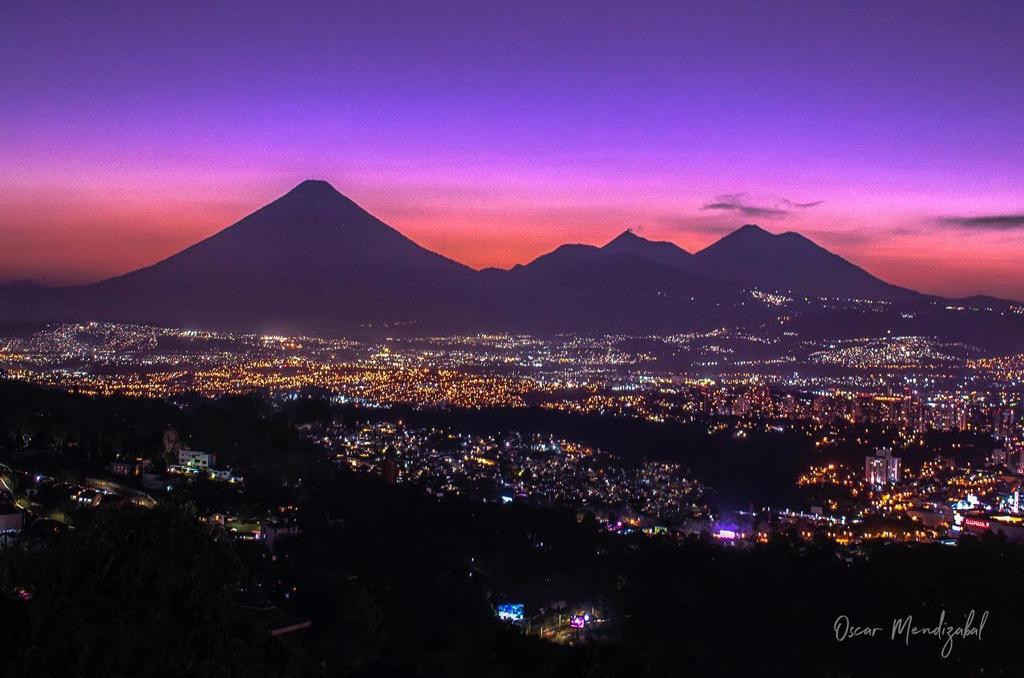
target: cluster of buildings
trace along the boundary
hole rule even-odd
[[[193,450],[183,448],[178,451],[177,464],[168,464],[167,471],[171,474],[192,477],[200,477],[212,480],[233,483],[243,483],[245,478],[228,468],[216,468],[216,455],[212,453]]]
[[[148,508],[155,505],[155,499],[147,492],[134,486],[99,477],[83,477],[76,480],[62,479],[47,475],[27,472],[7,465],[0,465],[0,546],[22,536],[26,527],[43,533],[49,525],[56,528],[72,522],[70,516],[78,511],[87,513],[100,507],[109,505],[120,506],[129,504]]]
[[[307,435],[329,449],[339,464],[380,475],[390,482],[414,483],[435,496],[455,495],[468,496],[484,501],[525,502],[540,505],[559,505],[591,515],[619,529],[653,529],[709,516],[710,512],[704,502],[704,486],[676,463],[648,461],[632,467],[611,454],[587,446],[549,436],[508,433],[481,436],[440,429],[413,428],[396,422],[380,422],[351,426],[333,426],[321,431],[308,426]]]
[[[789,524],[798,525],[801,536],[829,538],[844,544],[879,539],[897,541],[939,541],[952,543],[962,535],[1000,534],[1011,540],[1024,541],[1024,470],[1021,454],[997,448],[980,463],[958,463],[953,456],[939,456],[923,462],[919,468],[905,468],[900,457],[889,448],[880,448],[864,458],[863,472],[839,463],[812,466],[797,482],[807,490],[811,506],[806,515],[792,514]]]
[[[166,464],[166,475],[156,470],[151,459],[140,457],[115,459],[107,464],[106,470],[115,476],[138,479],[144,488],[154,490],[165,489],[174,483],[168,481],[167,475],[191,478],[196,478],[233,483],[244,483],[244,477],[231,469],[216,467],[216,454],[183,448],[177,451],[175,463]]]
[[[373,342],[209,332],[105,323],[60,324],[26,337],[0,338],[0,366],[5,378],[33,381],[90,393],[166,397],[192,391],[207,396],[259,391],[285,399],[312,387],[332,395],[335,401],[363,406],[472,409],[536,407],[570,413],[623,416],[647,421],[707,424],[708,432],[761,430],[807,434],[829,455],[880,447],[860,464],[830,464],[808,469],[797,483],[813,496],[806,511],[772,510],[769,523],[847,541],[869,538],[945,538],[951,533],[1012,524],[1020,509],[1018,482],[1024,471],[1024,355],[984,358],[969,346],[916,336],[888,336],[805,341],[782,320],[776,329],[760,333],[730,327],[668,336],[527,336],[507,334],[401,339]],[[472,496],[484,500],[568,506],[593,515],[619,530],[658,530],[708,518],[702,484],[676,465],[656,462],[628,465],[600,450],[551,437],[501,433],[479,435],[382,423],[306,431],[332,451],[338,463],[379,474],[390,482],[415,483],[431,494]],[[205,451],[181,450],[162,477],[142,459],[118,459],[107,470],[115,476],[140,479],[144,487],[163,488],[177,480],[200,477],[234,484],[243,480]],[[972,436],[996,448],[985,465],[965,466],[937,462],[910,469],[899,450],[937,451]],[[783,308],[793,300],[761,294],[754,299]],[[724,534],[760,536],[765,530],[749,525]]]
[[[777,335],[722,328],[700,333],[644,337],[612,335],[539,337],[503,334],[388,340],[380,344],[308,337],[281,337],[104,323],[57,324],[27,337],[0,338],[0,366],[8,377],[55,385],[88,393],[166,397],[190,391],[208,396],[259,391],[283,394],[314,386],[357,401],[474,408],[540,406],[574,411],[620,413],[655,419],[664,416],[760,416],[807,419],[820,415],[893,419],[892,407],[899,409],[908,427],[946,429],[967,426],[979,399],[994,406],[993,386],[1003,388],[1018,377],[1014,360],[974,359],[970,347],[923,337],[882,337],[828,341],[801,341],[798,335],[780,328]],[[903,397],[904,391],[913,392],[909,402],[886,402],[884,398]]]

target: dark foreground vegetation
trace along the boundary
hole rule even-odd
[[[198,445],[215,445],[246,465],[247,481],[243,489],[191,486],[160,496],[154,509],[114,506],[68,513],[69,527],[59,529],[41,517],[0,555],[0,676],[735,676],[1020,676],[1019,642],[1024,626],[1017,580],[1024,569],[1024,549],[998,540],[965,540],[955,547],[878,545],[859,552],[783,537],[751,550],[727,549],[698,538],[683,542],[607,534],[590,520],[559,510],[441,500],[336,468],[294,433],[294,424],[317,415],[304,404],[273,408],[255,398],[169,403],[112,399],[92,400],[0,382],[0,431],[7,463],[86,469],[117,446],[160,456],[161,437],[169,425]],[[598,607],[608,619],[599,633],[573,647],[542,640],[496,619],[493,604],[517,600],[531,611],[561,600]],[[301,533],[269,552],[258,542],[240,541],[204,517],[225,506],[255,514],[293,505]],[[943,641],[927,636],[890,641],[892,618],[914,615],[915,624],[934,627],[944,609],[948,623],[959,624],[971,609],[990,612],[981,639],[955,639],[949,658],[939,657]],[[840,614],[858,625],[886,627],[877,635],[836,642],[832,625]],[[273,637],[270,630],[307,620],[310,627]]]

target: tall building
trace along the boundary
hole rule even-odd
[[[995,408],[992,414],[993,422],[993,434],[997,439],[1004,440],[1011,438],[1014,434],[1015,416],[1016,414],[1014,406]]]
[[[923,414],[923,408],[921,400],[911,393],[905,393],[901,406],[901,424],[906,432],[922,433],[927,429],[925,420]]]
[[[796,419],[799,413],[799,405],[796,397],[792,394],[786,394],[782,402],[781,409],[783,416],[789,419]]]
[[[1010,471],[1019,475],[1024,475],[1024,447],[1018,446],[1010,450],[1008,457],[1007,466],[1009,467]]]
[[[892,456],[892,448],[879,448],[874,455],[865,457],[865,481],[874,486],[884,486],[898,482],[900,478],[900,458]]]
[[[941,398],[931,399],[927,404],[926,414],[928,421],[928,428],[940,431],[967,430],[968,417],[970,408],[968,403],[960,401]]]
[[[733,402],[732,413],[735,416],[744,416],[748,414],[750,410],[750,401],[746,395],[738,395]]]

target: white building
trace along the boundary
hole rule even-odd
[[[212,468],[215,464],[215,454],[192,450],[181,449],[178,454],[178,461],[181,466],[205,469]]]
[[[879,448],[874,456],[865,457],[865,481],[874,486],[883,486],[897,483],[900,478],[900,458],[892,456],[892,448]]]

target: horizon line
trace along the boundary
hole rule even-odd
[[[338,196],[350,202],[358,208],[422,249],[450,260],[474,272],[493,270],[508,272],[530,264],[564,247],[576,246],[589,247],[600,250],[619,238],[627,234],[649,243],[667,243],[692,256],[698,256],[726,238],[746,229],[753,229],[773,237],[795,235],[861,269],[884,283],[913,291],[919,294],[953,300],[967,300],[979,297],[1024,304],[1024,300],[1005,298],[986,293],[978,293],[955,297],[925,292],[889,281],[873,273],[855,260],[823,246],[811,238],[795,230],[774,232],[757,223],[747,222],[735,227],[721,230],[721,235],[700,249],[691,251],[671,239],[654,240],[638,233],[636,227],[625,226],[609,239],[601,243],[574,241],[563,242],[550,249],[543,250],[526,260],[504,267],[497,265],[474,266],[441,251],[427,247],[395,226],[379,217],[345,193],[338,190],[330,180],[318,177],[310,177],[300,181],[276,197],[254,208],[244,208],[250,210],[246,214],[209,234],[150,262],[119,272],[80,282],[51,284],[38,277],[20,277],[0,278],[0,287],[18,287],[48,289],[70,289],[87,287],[127,275],[159,264],[233,227],[256,212],[283,199],[304,186],[325,186]]]

